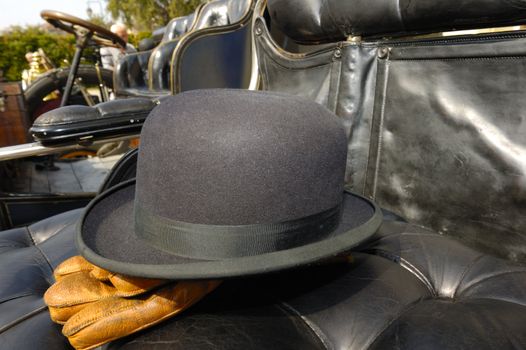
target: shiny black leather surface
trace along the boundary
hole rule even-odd
[[[526,266],[514,264],[470,249],[455,241],[419,227],[396,221],[386,221],[373,239],[352,253],[352,262],[324,265],[262,277],[225,281],[220,288],[187,312],[153,328],[105,346],[109,349],[215,349],[219,348],[230,349],[379,349],[396,347],[402,349],[451,349],[455,348],[510,349],[526,347]],[[42,294],[53,281],[52,269],[64,259],[76,253],[73,242],[75,224],[81,212],[77,210],[59,215],[29,227],[0,232],[0,263],[6,267],[0,275],[0,340],[2,347],[15,345],[19,349],[49,348],[69,349],[58,326],[52,324],[42,301]]]
[[[195,12],[185,16],[181,17],[172,19],[166,26],[163,37],[162,38],[162,42],[166,42],[177,38],[189,31],[194,24],[196,14]]]
[[[100,188],[99,193],[101,193],[125,181],[135,178],[136,174],[136,170],[138,155],[138,147],[129,151],[121,157],[108,174]]]
[[[154,49],[151,50],[128,54],[120,59],[116,65],[113,76],[114,86],[115,92],[120,95],[129,95],[131,94],[126,92],[131,89],[134,89],[142,87],[147,87],[147,82],[149,81],[148,62]]]
[[[196,21],[195,31],[182,38],[177,51],[173,55],[171,72],[173,84],[173,92],[178,93],[184,91],[202,88],[247,88],[250,79],[251,65],[251,33],[248,25],[249,15],[254,2],[250,0],[216,0],[205,5]]]
[[[132,118],[138,115],[148,114],[157,104],[154,100],[147,98],[131,98],[124,100],[115,100],[101,103],[92,107],[76,105],[70,106],[66,106],[44,113],[36,119],[33,125],[37,127],[60,125],[72,124],[100,119],[110,119],[122,116],[128,116]]]
[[[151,330],[110,345],[107,349],[139,349],[147,345],[159,349],[197,348],[212,349],[265,348],[294,349],[302,348],[344,349],[423,348],[427,349],[462,348],[503,349],[520,348],[526,345],[524,292],[526,268],[483,255],[446,238],[407,224],[391,222],[384,224],[375,240],[353,255],[354,261],[350,264],[317,267],[268,277],[225,282],[218,290],[183,316],[174,319]],[[294,324],[301,319],[303,324]]]
[[[71,142],[75,142],[84,137],[89,137],[93,139],[130,134],[138,133],[150,111],[159,103],[159,99],[141,98],[130,98],[128,99],[114,100],[98,104],[92,107],[86,106],[66,106],[52,110],[38,117],[31,128],[30,131],[34,139],[46,143],[61,142],[59,143]]]
[[[153,92],[170,93],[171,86],[170,85],[170,71],[172,55],[179,42],[179,39],[174,39],[169,41],[161,43],[154,51],[150,59],[149,64],[151,75],[149,83],[150,84],[149,89]]]
[[[251,47],[250,28],[246,26],[235,31],[204,35],[193,39],[191,43],[177,59],[180,63],[179,75],[173,78],[179,80],[178,88],[177,92],[197,89],[205,87],[208,88],[247,88],[250,82],[251,66]]]
[[[213,27],[224,26],[238,22],[247,14],[252,2],[251,0],[216,0],[208,3],[204,6],[200,15],[196,20],[195,29],[204,29]]]
[[[373,127],[365,193],[377,199],[381,205],[416,223],[431,227],[440,233],[453,235],[462,240],[514,260],[526,261],[526,180],[526,115],[526,94],[522,88],[526,82],[525,38],[504,39],[444,44],[423,43],[416,45],[385,46],[390,52],[388,56],[379,60]]]
[[[422,33],[508,25],[524,23],[526,16],[526,5],[525,1],[473,0],[437,1],[433,0],[404,0],[396,1],[374,0],[351,0],[347,1],[333,0],[268,0],[268,8],[273,24],[279,27],[286,35],[300,42],[327,42],[344,40],[349,36],[364,36],[406,33]]]
[[[333,47],[306,54],[291,54],[277,48],[270,38],[262,20],[257,19],[262,35],[255,35],[263,89],[283,91],[311,98],[331,109],[344,120],[349,136],[347,182],[355,190],[375,199],[384,207],[413,222],[456,237],[470,245],[499,256],[519,261],[526,261],[525,217],[526,197],[524,148],[525,144],[524,93],[520,87],[524,85],[525,40],[522,33],[417,41],[384,41],[334,43]]]
[[[0,347],[4,349],[34,349],[38,348],[53,349],[66,349],[70,348],[67,341],[60,334],[60,327],[51,322],[47,309],[43,302],[42,297],[47,288],[54,282],[52,271],[63,260],[75,254],[74,237],[74,228],[82,210],[74,210],[42,221],[27,227],[0,232],[0,263],[3,267],[0,277]]]
[[[206,4],[203,8],[201,13],[196,20],[195,29],[203,29],[211,27],[222,26],[229,24],[229,19],[227,9],[228,4],[232,0],[216,0]]]
[[[248,86],[250,67],[250,31],[247,27],[235,32],[229,27],[246,18],[253,4],[252,0],[216,0],[205,4],[198,13],[174,19],[165,29],[163,40],[158,47],[142,56],[135,55],[129,58],[125,58],[118,64],[114,77],[117,94],[123,96],[139,96],[164,95],[197,88],[212,88],[223,87],[242,88]],[[185,88],[176,88],[172,86],[171,79],[180,81],[178,85]],[[144,58],[148,58],[148,73],[144,72],[145,67]],[[183,48],[179,40],[184,38],[185,43]],[[174,64],[179,65],[180,69],[174,70]],[[195,34],[190,36],[184,35],[189,33]],[[209,30],[217,27],[217,31]]]
[[[169,81],[170,61],[174,50],[178,42],[179,37],[193,28],[196,14],[192,14],[172,19],[164,29],[164,34],[160,43],[155,49],[126,55],[118,63],[114,72],[114,87],[118,95],[125,96],[144,96],[149,94],[150,84],[156,95],[161,95],[169,92],[170,88]],[[146,89],[146,93],[142,92]]]
[[[342,118],[347,132],[349,141],[346,179],[346,183],[359,192],[363,191],[368,160],[370,138],[376,83],[376,69],[378,48],[376,43],[364,43],[359,45],[347,43],[335,43],[331,46],[326,45],[309,53],[293,54],[285,52],[271,39],[271,35],[267,29],[262,18],[257,18],[255,27],[261,31],[261,35],[256,35],[255,41],[262,89],[289,93],[305,97],[322,104]]]
[[[315,101],[335,112],[335,95],[330,91],[337,91],[337,83],[339,79],[340,59],[334,59],[336,46],[321,51],[317,51],[313,54],[284,55],[273,42],[262,18],[258,18],[255,25],[256,30],[261,31],[262,34],[256,36],[256,45],[262,90],[279,91],[301,96]]]

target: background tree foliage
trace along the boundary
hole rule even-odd
[[[0,34],[0,68],[3,72],[4,78],[11,81],[16,81],[21,80],[21,72],[29,66],[25,58],[25,53],[35,51],[39,48],[43,48],[45,52],[55,65],[60,66],[66,64],[62,61],[65,59],[71,62],[74,50],[74,39],[73,35],[45,31],[36,26],[22,27],[16,26]]]
[[[194,11],[199,4],[205,2],[204,0],[107,0],[107,9],[111,14],[114,19],[120,19],[131,28],[140,31],[152,31],[167,24],[172,18],[186,15]]]

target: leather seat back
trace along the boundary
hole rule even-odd
[[[164,34],[160,42],[166,42],[175,39],[179,37],[185,33],[191,30],[195,22],[196,14],[199,10],[186,16],[178,17],[171,20],[167,25],[165,29]]]
[[[165,33],[161,42],[153,51],[149,58],[148,68],[149,76],[150,77],[148,83],[150,90],[159,91],[164,91],[168,92],[170,89],[170,63],[173,52],[175,49],[180,38],[186,33],[196,28],[196,21],[200,15],[202,7],[199,7],[196,11],[190,15],[176,18],[170,21],[166,28]]]
[[[323,104],[344,119],[349,136],[347,182],[355,190],[375,199],[381,206],[413,222],[430,228],[443,234],[451,234],[469,244],[509,259],[526,261],[526,240],[523,234],[526,230],[526,113],[526,91],[520,87],[526,85],[526,31],[467,35],[413,37],[415,33],[435,32],[460,28],[473,29],[491,25],[516,25],[526,14],[526,6],[517,2],[485,1],[454,1],[430,2],[425,0],[392,2],[378,1],[310,1],[306,3],[294,0],[268,0],[268,10],[272,26],[277,26],[288,36],[305,43],[324,43],[324,46],[313,46],[308,53],[296,54],[286,52],[276,44],[267,29],[264,17],[256,19],[254,28],[262,88],[302,95]]]
[[[172,90],[176,93],[188,90],[204,88],[248,88],[250,79],[252,58],[251,41],[251,36],[249,24],[251,20],[255,1],[249,0],[216,0],[206,5],[197,20],[195,30],[182,38],[173,56],[172,63]]]
[[[204,36],[213,36],[215,40],[209,40],[210,47],[196,50],[190,49],[190,54],[209,55],[205,57],[192,57],[196,62],[189,62],[192,77],[197,79],[191,88],[235,87],[240,88],[248,86],[250,66],[250,33],[247,26],[254,3],[254,0],[215,0],[203,5],[191,15],[174,19],[166,26],[162,42],[151,52],[129,55],[119,62],[114,77],[116,90],[118,95],[137,95],[141,96],[164,95],[181,91],[174,79],[180,81],[178,70],[173,67],[181,56],[189,57],[184,51],[188,50],[189,42]],[[224,65],[224,55],[243,58],[240,66]],[[221,36],[221,33],[229,33],[237,27],[245,29],[242,34]]]
[[[268,0],[269,13],[272,18],[272,23],[280,28],[291,38],[299,42],[319,43],[345,40],[350,36],[385,36],[402,35],[499,26],[520,24],[525,22],[526,14],[526,4],[522,1],[476,0],[449,0],[445,1],[411,0],[388,1],[380,0],[351,0],[347,1],[333,0],[311,0],[307,2],[300,0]]]

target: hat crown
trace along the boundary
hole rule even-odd
[[[168,97],[152,111],[142,130],[136,179],[113,187],[96,198],[87,206],[78,228],[77,243],[81,252],[88,260],[111,271],[133,276],[175,279],[220,278],[258,274],[310,265],[327,258],[342,254],[374,234],[382,220],[381,211],[374,203],[343,189],[347,142],[343,127],[337,117],[319,105],[297,97],[275,93],[234,90],[201,90]]]
[[[200,90],[180,94],[165,101],[153,110],[143,128],[137,171],[135,207],[153,215],[181,222],[210,225],[245,225],[284,222],[316,214],[338,206],[342,199],[347,147],[344,129],[338,118],[320,105],[290,95],[234,90]]]

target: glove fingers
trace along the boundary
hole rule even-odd
[[[68,337],[71,344],[78,349],[89,349],[133,333],[158,323],[165,319],[173,316],[191,306],[219,285],[218,281],[200,281],[196,282],[181,282],[163,287],[151,295],[140,298],[129,299],[116,297],[99,301],[90,305],[71,317],[65,325],[62,331],[64,335]]]
[[[90,272],[79,272],[64,277],[51,286],[44,295],[44,300],[47,305],[51,307],[60,308],[75,306],[92,302],[107,298],[113,296],[115,293],[115,288],[91,277]]]
[[[54,276],[57,281],[66,276],[75,273],[83,271],[91,271],[95,267],[81,256],[74,256],[64,261],[55,268],[54,272]]]
[[[93,265],[93,268],[90,273],[96,279],[102,281],[109,281],[111,276],[115,274],[97,266]]]
[[[65,324],[69,318],[80,311],[88,305],[86,304],[75,305],[77,306],[63,307],[56,307],[50,306],[48,307],[50,315],[51,320],[56,323],[61,324]]]
[[[168,280],[158,279],[149,279],[113,274],[109,279],[118,291],[117,294],[120,296],[133,296],[138,295],[144,293],[169,282]]]

